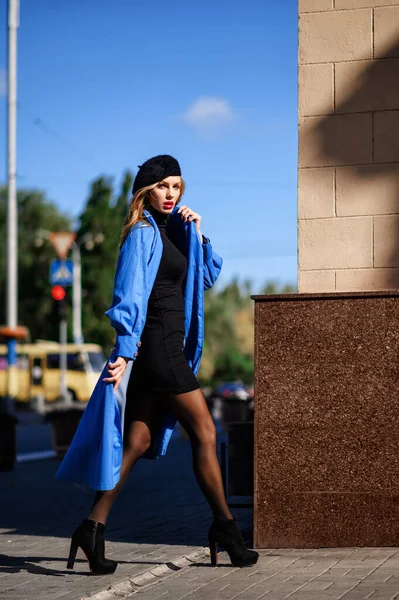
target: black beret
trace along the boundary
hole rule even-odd
[[[170,176],[181,176],[181,170],[178,161],[170,155],[158,155],[147,160],[140,166],[134,181],[133,188],[133,195],[139,190],[147,186],[158,182]]]

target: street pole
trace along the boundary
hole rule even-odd
[[[62,401],[65,402],[67,401],[67,384],[66,380],[67,366],[67,321],[64,316],[60,321],[60,396]]]
[[[17,394],[18,388],[17,357],[17,339],[21,338],[26,336],[26,329],[17,326],[17,206],[16,183],[16,110],[17,30],[19,22],[19,0],[9,0],[8,9],[8,74],[7,107],[8,126],[7,137],[8,144],[7,153],[8,198],[7,211],[7,284],[6,303],[7,307],[6,324],[0,328],[0,334],[7,338],[7,387],[5,397],[0,399],[0,471],[14,469],[16,457],[16,425],[18,420],[13,413],[13,401]]]
[[[81,255],[78,243],[75,240],[72,245],[73,271],[73,339],[75,344],[83,343],[82,324],[82,299],[81,276]]]
[[[17,31],[19,24],[19,0],[9,0],[8,15],[8,146],[8,189],[7,236],[7,326],[10,332],[8,343],[8,362],[7,395],[9,405],[12,398],[16,396],[18,383],[17,375],[16,335],[12,333],[17,330],[17,299],[18,295],[17,284],[17,205],[16,182],[16,119],[17,97]]]

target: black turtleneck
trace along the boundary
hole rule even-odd
[[[163,251],[157,274],[148,303],[146,322],[142,337],[142,347],[140,351],[140,356],[144,357],[146,353],[146,347],[151,353],[153,358],[157,347],[165,337],[177,336],[183,344],[184,330],[184,313],[183,284],[187,270],[187,259],[174,244],[168,236],[167,227],[171,215],[162,213],[151,206],[149,210],[159,230],[163,246]]]
[[[155,221],[159,229],[161,229],[165,230],[170,218],[170,214],[168,213],[163,213],[155,209],[154,207],[150,206],[148,209]]]

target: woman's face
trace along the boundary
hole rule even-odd
[[[150,193],[149,202],[151,206],[160,212],[167,214],[171,213],[179,198],[181,193],[181,178],[178,176],[170,176],[161,181]]]

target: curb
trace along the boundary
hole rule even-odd
[[[88,596],[82,596],[80,600],[110,600],[118,598],[119,600],[127,597],[145,586],[152,584],[164,577],[170,575],[174,572],[188,566],[199,559],[209,555],[209,547],[203,547],[187,555],[182,556],[172,561],[161,564],[156,567],[147,570],[133,577],[125,579],[115,584],[108,587],[104,590]]]
[[[48,459],[57,457],[57,453],[53,450],[42,450],[44,451],[31,452],[19,454],[16,455],[16,461],[18,464],[27,462],[47,460]]]

